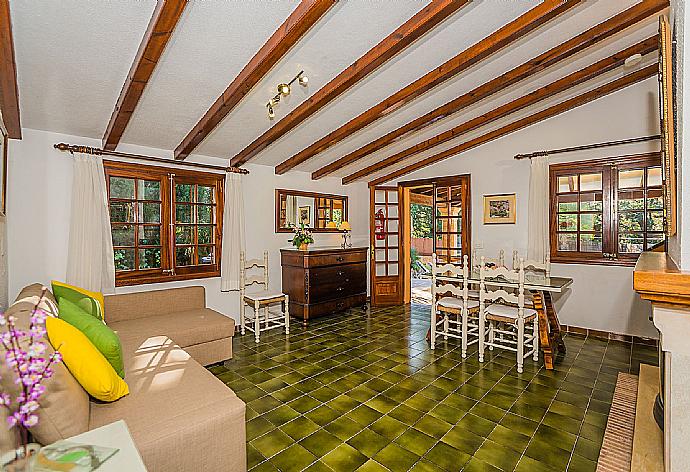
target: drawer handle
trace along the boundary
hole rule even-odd
[[[344,261],[344,258],[342,256],[338,256],[337,258],[336,256],[336,261],[340,262]]]
[[[344,287],[339,287],[335,290],[339,291],[343,291],[344,289]]]

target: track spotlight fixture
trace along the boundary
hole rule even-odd
[[[304,75],[304,71],[300,71],[292,80],[287,83],[280,83],[277,87],[277,94],[269,100],[269,101],[266,105],[268,111],[268,115],[269,119],[275,118],[275,112],[274,108],[280,101],[281,97],[285,97],[291,94],[291,86],[296,80],[302,86],[306,87],[308,83],[308,77]]]

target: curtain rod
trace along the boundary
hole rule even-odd
[[[205,164],[183,161],[176,161],[168,159],[150,156],[105,150],[87,146],[72,145],[64,143],[56,143],[53,148],[63,151],[67,151],[73,154],[75,152],[98,155],[108,155],[146,161],[157,162],[182,166],[200,168],[217,170],[226,172],[246,175],[250,172],[246,169],[235,167],[227,167]]]
[[[514,159],[531,159],[532,157],[545,156],[556,154],[585,150],[614,146],[633,143],[642,142],[660,139],[661,135],[654,135],[650,136],[646,136],[621,140],[598,143],[572,147],[552,150],[544,151],[539,151],[527,154],[518,154],[514,156]]]

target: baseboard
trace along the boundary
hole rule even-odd
[[[596,338],[643,345],[654,346],[658,345],[658,339],[637,336],[627,335],[592,329],[565,325],[561,325],[561,329],[563,332],[585,336],[590,336]]]

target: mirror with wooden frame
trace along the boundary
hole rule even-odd
[[[676,191],[675,132],[673,84],[673,47],[671,27],[666,16],[662,15],[659,19],[659,89],[661,132],[661,146],[663,177],[664,199],[664,205],[666,220],[666,230],[668,236],[674,236],[677,230],[676,215]]]
[[[339,232],[338,227],[340,223],[348,220],[348,197],[340,195],[326,194],[284,189],[276,189],[276,213],[275,218],[276,232],[292,232],[292,228],[303,222],[306,228],[311,228],[313,232]]]

